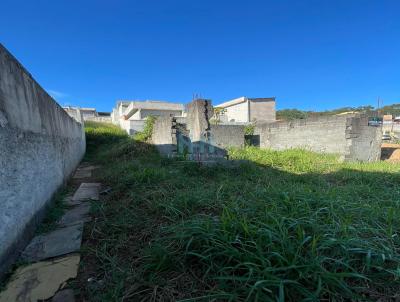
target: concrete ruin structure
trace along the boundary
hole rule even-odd
[[[262,122],[276,122],[276,101],[274,97],[270,98],[253,98],[241,97],[223,103],[215,106],[220,112],[218,118],[220,123],[239,123]]]
[[[37,83],[26,69],[0,44],[0,209],[0,277],[10,266],[33,235],[37,225],[43,217],[45,209],[49,204],[54,194],[71,175],[83,157],[85,150],[85,136],[82,118],[77,116],[78,121],[70,117],[42,87]]]
[[[115,108],[112,110],[111,119],[114,124],[118,125],[129,134],[132,135],[143,130],[145,121],[148,116],[165,117],[184,117],[185,106],[182,104],[159,101],[154,101],[148,100],[146,101],[118,101]]]
[[[191,159],[202,161],[218,158],[226,158],[226,148],[231,147],[243,147],[246,141],[255,146],[277,150],[284,150],[294,148],[301,148],[316,152],[338,154],[342,160],[371,161],[380,160],[382,131],[381,127],[368,126],[368,117],[360,115],[351,115],[324,117],[286,122],[260,122],[254,123],[254,132],[250,135],[245,135],[245,125],[225,124],[214,124],[210,122],[214,110],[210,100],[198,99],[188,104],[186,116],[182,118],[170,117],[157,117],[153,130],[152,140],[161,153],[167,156],[174,156],[183,155]]]
[[[182,118],[170,117],[158,117],[155,122],[153,129],[152,141],[162,155],[171,156],[183,155],[191,159],[202,161],[221,159],[226,158],[226,148],[231,146],[236,147],[244,147],[244,127],[239,125],[211,125],[210,120],[213,115],[213,108],[210,100],[202,99],[197,99],[187,105],[187,109],[186,116]]]

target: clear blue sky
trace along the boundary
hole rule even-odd
[[[45,89],[52,92],[60,104],[96,107],[101,111],[110,111],[117,99],[153,99],[187,103],[195,92],[213,100],[214,104],[240,96],[257,97],[276,96],[278,108],[294,108],[320,110],[344,106],[375,105],[379,95],[386,104],[400,102],[400,1],[375,0],[261,1],[168,1],[117,1],[78,1],[2,0],[0,8],[0,40],[25,66]]]

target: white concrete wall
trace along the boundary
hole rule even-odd
[[[128,134],[133,135],[136,133],[144,130],[145,120],[130,120],[129,123],[129,129],[127,129]]]
[[[136,111],[129,119],[130,120],[140,120],[141,118],[140,110]]]
[[[246,100],[245,102],[230,106],[226,108],[226,111],[224,115],[227,116],[227,121],[229,122],[233,120],[236,122],[248,122],[249,113],[248,112],[248,104]]]
[[[0,212],[0,274],[6,270],[33,234],[36,226],[43,216],[44,210],[58,188],[66,181],[76,168],[85,152],[85,139],[83,125],[72,118],[48,95],[12,55],[0,44]]]
[[[174,117],[178,116],[182,116],[182,111],[170,110],[155,110],[141,109],[140,112],[140,118],[143,119],[144,119],[149,116],[174,116]]]

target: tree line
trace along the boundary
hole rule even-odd
[[[394,116],[400,116],[400,104],[392,104],[380,108],[376,108],[370,105],[365,106],[353,107],[343,107],[331,110],[321,111],[305,111],[297,109],[285,109],[276,111],[276,116],[277,120],[284,120],[305,119],[311,117],[325,116],[341,114],[346,112],[353,113],[351,112],[363,113],[380,116],[386,114],[391,114]]]

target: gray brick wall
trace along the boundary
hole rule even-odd
[[[234,147],[244,147],[244,126],[240,125],[211,125],[211,137],[212,143],[221,148]]]
[[[278,122],[270,124],[260,124],[256,126],[255,133],[260,135],[260,148],[270,148],[276,150],[283,150],[293,148],[302,148],[321,153],[331,153],[338,154],[343,159],[351,160],[372,161],[379,160],[380,156],[381,132],[381,128],[368,126],[368,117],[340,116],[333,116],[329,117],[324,117],[286,122]]]

